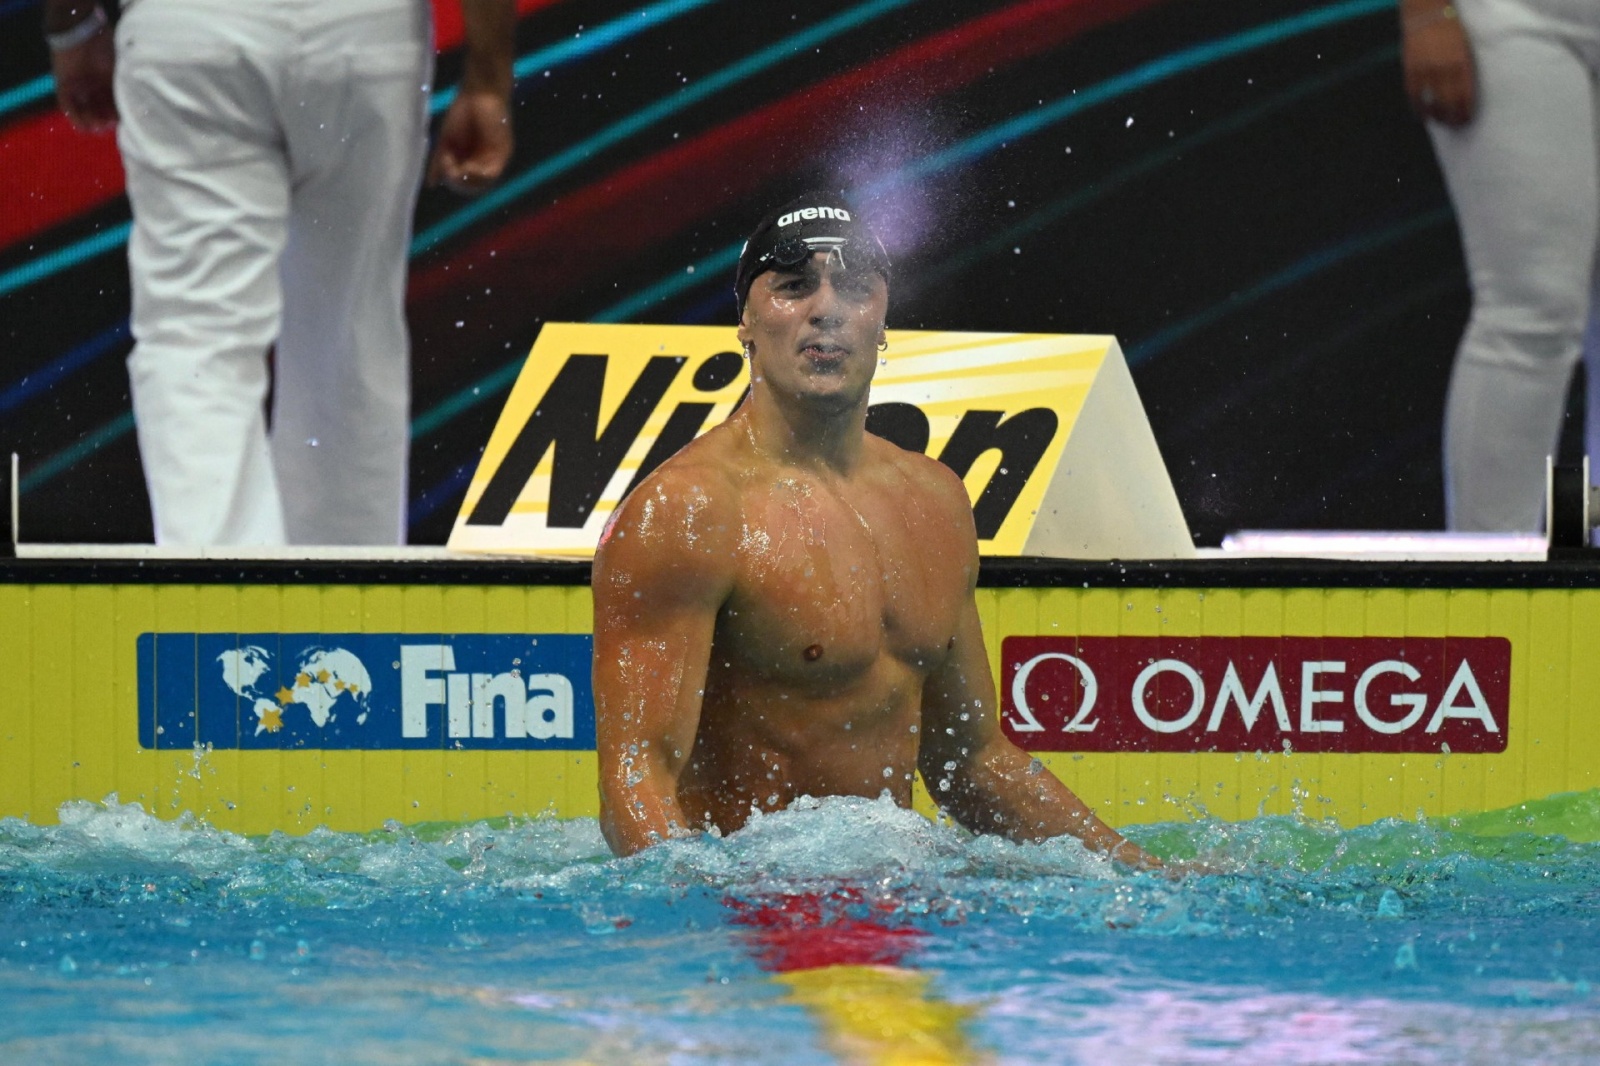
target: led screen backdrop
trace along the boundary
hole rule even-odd
[[[412,251],[409,309],[415,352],[411,540],[442,543],[503,398],[543,321],[732,323],[731,271],[742,234],[767,207],[811,185],[849,186],[871,210],[896,261],[890,325],[906,329],[1112,333],[1121,339],[1195,534],[1205,544],[1238,527],[1431,527],[1441,520],[1436,441],[1450,354],[1468,306],[1455,226],[1427,142],[1402,99],[1392,0],[1034,0],[981,4],[948,0],[836,0],[793,5],[765,0],[520,0],[515,160],[503,185],[477,201],[424,191]],[[150,526],[127,401],[126,203],[112,140],[76,135],[52,108],[36,0],[0,0],[0,448],[22,454],[23,538],[44,542],[148,539]],[[455,0],[438,0],[439,84],[447,94],[461,67]]]

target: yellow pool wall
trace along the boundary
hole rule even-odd
[[[141,633],[589,633],[592,625],[590,592],[581,585],[295,584],[129,583],[0,584],[0,816],[51,825],[65,802],[116,797],[169,819],[189,814],[217,828],[246,833],[372,830],[389,823],[452,822],[511,816],[593,817],[596,812],[596,763],[593,751],[147,750],[138,741],[136,640]],[[1210,817],[1234,820],[1290,812],[1352,825],[1383,819],[1477,813],[1600,785],[1600,589],[980,588],[977,598],[997,679],[1000,641],[1010,635],[1154,636],[1502,636],[1512,644],[1508,748],[1498,754],[1056,753],[1040,757],[1114,826]],[[919,785],[919,807],[933,811]]]

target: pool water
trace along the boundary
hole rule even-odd
[[[1392,822],[1350,830],[1303,818],[1175,822],[1130,834],[1162,854],[1201,855],[1231,872],[1179,881],[1117,870],[1069,840],[1031,847],[971,836],[881,801],[830,799],[759,819],[731,838],[676,841],[623,861],[610,858],[593,821],[548,819],[249,839],[115,802],[67,805],[55,827],[0,820],[0,1063],[504,1063],[1595,1063],[1600,1048],[1600,845],[1569,840],[1600,835],[1600,794],[1580,794],[1516,812],[1445,823]]]

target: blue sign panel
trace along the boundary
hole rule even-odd
[[[591,686],[592,636],[568,634],[462,635],[283,633],[163,633],[141,633],[137,642],[140,745],[154,749],[191,749],[197,745],[240,750],[360,749],[365,750],[592,750],[595,746],[594,706]]]

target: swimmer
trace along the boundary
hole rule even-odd
[[[692,831],[737,831],[757,811],[781,810],[801,796],[890,796],[909,807],[918,770],[941,809],[971,831],[1036,842],[1067,834],[1129,866],[1152,869],[1163,864],[1102,822],[1075,794],[1003,735],[974,595],[980,560],[971,506],[962,481],[944,465],[865,432],[868,392],[886,340],[889,262],[882,246],[849,205],[835,196],[812,193],[768,214],[747,243],[737,266],[738,336],[750,365],[751,391],[735,413],[665,462],[621,502],[593,562],[595,673],[602,832],[619,855]]]

